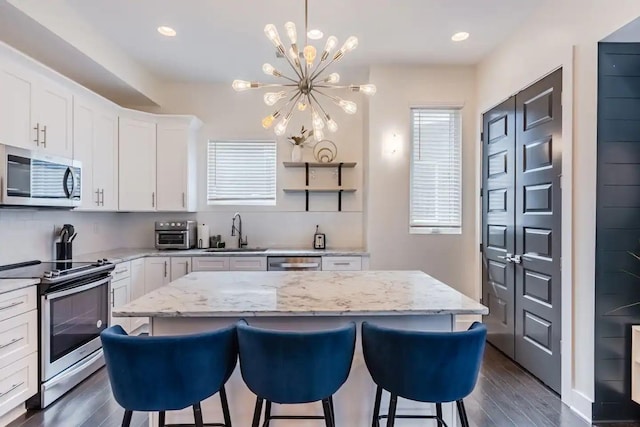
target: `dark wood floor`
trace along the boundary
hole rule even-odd
[[[488,346],[485,355],[484,363],[476,389],[465,401],[472,427],[514,426],[519,427],[584,427],[589,425],[564,405],[556,395],[492,347]],[[120,425],[123,411],[113,399],[105,370],[102,369],[44,411],[32,411],[10,424],[9,427],[115,427]],[[136,413],[131,426],[138,427],[146,426],[147,418],[144,414]],[[290,427],[295,427],[295,422],[289,421]]]

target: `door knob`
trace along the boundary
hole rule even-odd
[[[522,257],[519,255],[515,255],[515,256],[507,252],[506,256],[498,256],[498,258],[502,259],[509,263],[520,264],[522,263]]]

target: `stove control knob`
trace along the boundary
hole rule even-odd
[[[45,271],[43,275],[44,275],[45,278],[52,278],[53,276],[51,271]]]
[[[98,265],[99,266],[103,264],[103,261],[99,259],[96,261],[97,266]]]
[[[59,270],[54,270],[52,271],[51,272],[51,277],[59,277],[61,275],[61,271]]]

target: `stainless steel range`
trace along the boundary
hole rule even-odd
[[[60,262],[44,262],[36,261],[0,267],[0,278],[40,278],[38,303],[39,317],[39,355],[40,359],[39,374],[40,384],[39,393],[27,402],[28,407],[44,408],[50,404],[102,366],[104,362],[99,334],[109,326],[110,271],[115,267],[104,259],[94,263]]]

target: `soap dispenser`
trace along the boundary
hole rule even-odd
[[[314,249],[325,249],[326,247],[326,243],[325,234],[319,232],[319,227],[320,226],[316,225],[316,231],[314,235]]]

